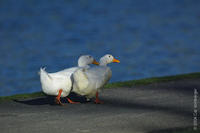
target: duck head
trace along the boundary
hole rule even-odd
[[[120,63],[120,61],[116,59],[110,54],[108,54],[104,55],[104,56],[100,58],[100,65],[106,65],[110,63]]]
[[[91,55],[83,55],[79,57],[78,62],[78,66],[80,67],[84,67],[90,64],[100,65],[99,64]]]

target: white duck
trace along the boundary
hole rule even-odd
[[[46,94],[48,95],[52,95],[57,96],[56,99],[56,103],[62,105],[61,100],[60,102],[60,97],[64,97],[68,96],[71,90],[72,86],[71,76],[73,72],[80,68],[89,68],[89,64],[98,64],[94,58],[92,56],[88,55],[84,55],[80,57],[78,61],[78,67],[74,67],[67,69],[65,69],[61,71],[53,73],[47,73],[42,67],[40,70],[40,79],[42,87],[42,91]],[[77,103],[75,102],[74,102],[67,97],[67,99],[69,102],[70,103]]]
[[[88,98],[94,98],[96,93],[96,96],[95,103],[103,103],[99,100],[98,95],[98,93],[101,88],[108,82],[112,75],[112,73],[111,69],[106,65],[113,62],[115,62],[119,63],[120,61],[114,58],[112,55],[108,54],[107,54],[100,59],[100,66],[93,67],[87,68],[81,68],[77,70],[73,73],[72,77],[73,83],[73,89],[72,91],[80,95],[86,96]]]

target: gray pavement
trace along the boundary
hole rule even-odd
[[[80,104],[71,104],[65,103],[65,106],[59,106],[50,104],[50,100],[45,97],[24,100],[22,101],[9,101],[0,103],[0,133],[20,133],[24,132],[31,133],[59,133],[63,132],[70,133],[139,133],[145,133],[156,132],[162,130],[168,130],[176,128],[180,128],[191,127],[193,124],[193,89],[196,88],[199,92],[200,84],[200,79],[191,79],[189,80],[174,81],[165,83],[159,83],[143,86],[134,86],[130,88],[116,88],[104,90],[100,94],[100,99],[104,101],[104,104],[95,104],[92,102],[88,102]],[[198,102],[199,109],[200,108],[199,101]]]

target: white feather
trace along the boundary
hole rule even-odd
[[[57,96],[59,92],[60,89],[64,90],[63,91],[61,95],[61,97],[66,97],[70,93],[72,86],[71,76],[77,69],[82,68],[89,68],[88,64],[91,64],[94,60],[94,58],[89,55],[84,55],[80,57],[78,61],[78,67],[74,67],[66,69],[63,70],[58,72],[52,73],[47,73],[45,70],[45,68],[41,68],[39,74],[40,74],[40,78],[42,89],[43,92],[48,95],[53,95]]]
[[[112,75],[112,71],[111,70],[107,65],[107,64],[112,62],[114,58],[112,55],[104,55],[100,60],[100,66],[92,67],[85,69],[79,69],[74,72],[72,76],[73,80],[74,80],[73,87],[73,92],[77,93],[77,94],[86,96],[89,98],[95,97],[96,92],[100,91],[100,90],[110,79]]]

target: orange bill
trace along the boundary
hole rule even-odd
[[[113,61],[113,62],[120,63],[120,61],[114,58]]]
[[[95,59],[92,63],[92,64],[99,65],[99,64]]]

